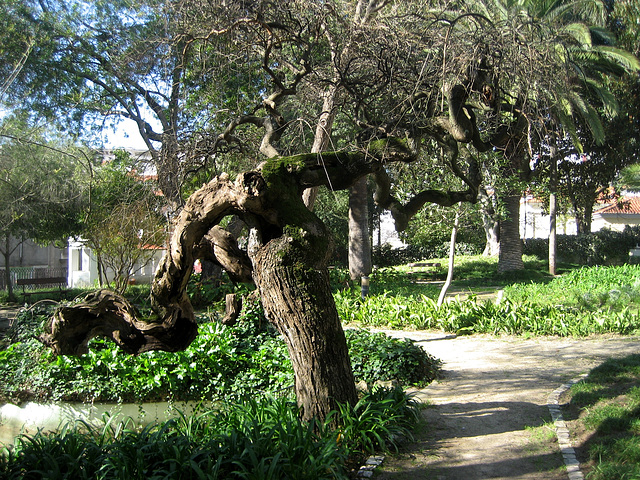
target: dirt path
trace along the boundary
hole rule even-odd
[[[566,339],[550,338],[528,339],[482,336],[457,337],[419,332],[400,332],[386,331],[389,335],[413,338],[430,353],[444,361],[444,378],[417,393],[417,397],[434,405],[422,411],[427,427],[398,455],[388,456],[375,473],[375,479],[478,480],[482,479],[527,480],[566,480],[568,475],[554,435],[547,403],[548,395],[560,386],[610,357],[623,356],[640,351],[640,337],[627,338],[615,337],[584,339]]]

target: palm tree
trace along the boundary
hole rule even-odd
[[[498,92],[503,102],[503,111],[510,109],[520,121],[519,129],[512,127],[501,148],[503,160],[502,173],[517,181],[508,183],[500,192],[504,213],[500,231],[499,271],[522,269],[522,245],[519,234],[519,201],[523,187],[531,178],[529,163],[535,142],[543,142],[549,132],[560,131],[570,136],[578,150],[582,149],[579,131],[587,130],[596,142],[603,142],[604,134],[600,112],[613,116],[617,110],[617,101],[606,87],[607,76],[622,74],[627,71],[640,69],[638,61],[632,54],[613,46],[614,38],[605,28],[606,12],[604,4],[601,0],[481,0],[475,4],[476,11],[490,20],[497,32],[501,50],[499,75],[509,79],[502,84],[510,86],[510,90]]]

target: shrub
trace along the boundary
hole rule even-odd
[[[355,451],[370,453],[381,450],[385,451],[390,447],[397,450],[398,444],[403,440],[412,438],[411,432],[419,422],[417,405],[406,396],[402,389],[378,387],[369,391],[353,406],[345,404],[339,406],[339,438],[347,447],[350,453]]]
[[[78,357],[63,356],[55,357],[34,338],[20,337],[21,341],[0,352],[0,373],[6,381],[0,396],[10,400],[123,401],[132,402],[163,400],[240,399],[258,394],[286,394],[295,381],[286,345],[278,333],[266,320],[259,304],[246,303],[241,322],[232,328],[215,323],[199,324],[199,335],[184,352],[149,352],[136,356],[126,355],[111,341],[100,339],[91,340],[89,353]],[[384,380],[395,380],[401,384],[426,383],[433,378],[437,362],[408,341],[385,339],[383,335],[361,332],[354,337],[356,360],[362,366],[365,346],[379,349],[367,353],[370,364],[367,368],[355,367],[357,380],[371,381],[376,373]],[[16,322],[16,328],[22,328],[22,322],[41,324],[47,315],[21,316]],[[371,370],[371,365],[376,365],[376,370]]]
[[[627,226],[622,233],[606,229],[591,233],[578,235],[557,235],[557,249],[558,261],[568,263],[576,263],[582,265],[614,265],[629,262],[629,250],[637,245],[640,241],[640,226],[631,227]],[[525,239],[523,253],[537,256],[542,259],[548,258],[548,238]]]
[[[438,377],[441,371],[442,362],[427,353],[419,346],[409,339],[398,339],[392,338],[383,333],[373,333],[363,330],[355,330],[349,329],[346,333],[351,361],[355,377],[371,385],[378,381],[395,381],[402,385],[426,385]]]

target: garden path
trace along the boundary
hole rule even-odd
[[[568,475],[556,441],[547,404],[549,393],[610,357],[620,357],[640,352],[640,337],[607,336],[583,339],[569,338],[536,338],[496,337],[479,335],[460,337],[440,333],[385,331],[392,336],[413,339],[427,351],[444,362],[444,378],[415,393],[419,399],[430,402],[432,406],[421,410],[427,426],[397,455],[389,455],[373,477],[379,480],[420,479],[441,480],[474,480],[489,479],[518,480],[566,480]]]

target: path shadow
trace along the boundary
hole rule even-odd
[[[383,467],[374,478],[382,480],[428,479],[436,480],[526,479],[530,478],[554,480],[561,477],[563,470],[562,458],[552,435],[547,435],[541,445],[529,440],[535,427],[542,427],[550,421],[548,409],[544,406],[529,402],[490,401],[486,402],[454,402],[426,407],[422,412],[425,427],[416,434],[415,441],[404,446],[398,455],[388,459],[388,468]],[[513,443],[504,448],[504,435],[513,438]]]

